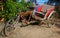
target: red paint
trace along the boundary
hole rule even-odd
[[[52,9],[47,10],[46,17],[48,17],[51,12],[54,11],[54,8],[50,8]]]
[[[42,10],[43,6],[41,6],[38,8],[38,12],[40,12]]]

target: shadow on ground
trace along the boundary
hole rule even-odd
[[[60,24],[55,24],[56,27],[60,29]]]
[[[60,36],[60,31],[58,31],[57,32]]]

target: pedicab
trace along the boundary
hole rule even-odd
[[[55,6],[47,5],[43,5],[39,7],[38,6],[38,11],[33,14],[32,17],[36,19],[37,20],[41,21],[42,22],[46,22],[47,25],[48,23],[48,27],[50,27],[49,22],[50,19],[56,11],[55,10]]]

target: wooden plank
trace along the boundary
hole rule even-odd
[[[0,10],[4,11],[3,10],[3,5],[1,5],[0,8]]]

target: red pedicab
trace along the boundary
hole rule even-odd
[[[43,5],[39,7],[38,8],[38,12],[36,12],[34,16],[35,17],[31,16],[37,20],[39,20],[43,22],[45,21],[48,25],[48,27],[50,27],[49,23],[50,17],[55,13],[55,9],[54,11],[55,7],[54,6],[48,5]]]

